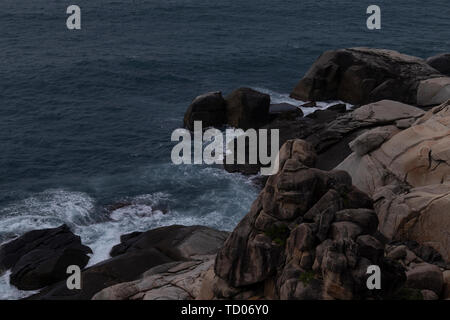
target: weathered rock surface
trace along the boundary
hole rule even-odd
[[[419,84],[417,95],[417,104],[423,106],[437,105],[447,101],[450,97],[450,77],[441,77],[439,78],[434,78],[421,81]]]
[[[430,290],[421,290],[421,293],[423,297],[423,300],[438,300],[439,298],[439,296],[434,292]]]
[[[228,233],[202,226],[195,226],[189,227],[178,225],[158,228],[143,233],[137,232],[121,236],[121,243],[113,247],[110,254],[113,257],[123,254],[142,250],[153,247],[173,258],[178,260],[189,259],[198,255],[208,255],[216,253],[227,237]]]
[[[442,295],[443,299],[450,299],[450,270],[447,270],[443,272],[443,278],[444,284],[443,293]]]
[[[445,273],[449,271],[441,271],[449,269],[449,265],[445,262],[440,254],[436,250],[429,246],[420,244],[414,241],[406,241],[400,242],[396,241],[386,245],[386,256],[396,261],[406,269],[407,281],[405,284],[405,289],[416,294],[418,299],[429,300],[446,299]]]
[[[424,290],[430,290],[434,292],[438,296],[440,295],[444,284],[443,275],[440,269],[436,266],[431,264],[424,263],[417,266],[411,270],[406,272],[407,278],[406,287]]]
[[[190,300],[195,299],[199,296],[202,283],[206,273],[214,263],[215,255],[210,256],[200,256],[194,260],[182,262],[174,262],[161,265],[146,271],[140,279],[135,281],[122,283],[103,289],[92,298],[95,300]]]
[[[391,50],[364,48],[351,48],[324,52],[313,65],[291,93],[291,97],[305,101],[311,101],[341,100],[354,104],[364,104],[386,99],[394,100],[415,105],[417,104],[417,88],[422,80],[443,76],[423,60],[419,58],[406,55]],[[429,105],[429,101],[421,101]]]
[[[432,67],[440,72],[445,75],[450,76],[450,53],[443,53],[445,54],[440,54],[429,58],[425,61]]]
[[[92,252],[90,248],[82,244],[79,236],[74,235],[66,225],[56,228],[30,231],[18,238],[1,246],[0,249],[0,272],[11,268],[10,283],[22,290],[35,290],[59,281],[66,278],[67,267],[71,265],[78,265],[81,269],[85,267],[89,260],[88,254]]]
[[[303,111],[298,107],[294,105],[286,103],[280,103],[278,104],[271,104],[269,110],[269,114],[273,116],[278,116],[284,113],[289,113],[294,112],[299,116],[303,116]]]
[[[448,262],[450,255],[450,237],[448,233],[450,226],[450,217],[449,212],[450,202],[450,101],[431,110],[417,120],[411,127],[395,134],[376,149],[362,156],[354,153],[335,168],[346,171],[352,176],[353,182],[356,186],[373,197],[380,223],[379,230],[389,239],[412,240],[435,247]]]
[[[211,270],[203,283],[201,297],[232,298],[252,297],[290,299],[350,299],[367,297],[371,295],[366,286],[367,267],[372,264],[379,264],[384,271],[383,295],[396,290],[405,281],[405,276],[400,265],[383,257],[383,244],[373,236],[377,228],[378,221],[370,198],[352,186],[351,180],[348,174],[342,171],[327,172],[305,166],[301,156],[294,150],[296,145],[305,145],[299,141],[290,141],[283,146],[280,155],[281,171],[270,178],[249,212],[235,229],[217,255],[213,275]]]
[[[251,128],[256,129],[266,124],[269,120],[270,95],[259,92],[249,88],[239,88],[226,97],[226,107],[227,123],[231,126],[237,128],[247,129]]]
[[[319,109],[307,115],[306,117],[313,119],[319,122],[319,123],[328,122],[335,120],[337,116],[341,113],[345,113],[346,109],[342,111],[342,110],[338,109],[334,109],[331,107],[328,109]],[[343,106],[345,107],[345,103]]]
[[[397,102],[388,100],[385,100],[363,106],[350,113],[345,114],[328,123],[321,128],[315,130],[304,139],[311,143],[314,147],[318,155],[318,160],[316,166],[319,168],[328,170],[333,168],[352,152],[348,145],[350,142],[370,128],[395,125],[397,121],[405,119],[416,119],[425,113],[417,108]],[[392,131],[392,127],[387,127],[384,130]]]
[[[342,113],[332,110],[333,116],[322,119],[306,117],[292,120],[279,118],[262,127],[264,129],[278,129],[280,145],[291,139],[302,139],[308,141],[314,148],[317,154],[316,167],[323,170],[328,170],[332,169],[352,153],[348,144],[357,137],[373,127],[385,127],[376,130],[395,132],[395,128],[399,121],[408,121],[412,123],[425,113],[421,109],[390,100],[385,100],[363,106],[349,113]],[[225,163],[224,168],[230,172],[239,172],[250,175],[258,173],[261,166],[260,164],[253,165],[249,164],[237,164],[236,156],[233,154],[229,156],[234,158],[234,164],[229,165]],[[404,127],[405,123],[400,126]]]
[[[203,128],[211,127],[219,127],[223,126],[226,122],[226,102],[222,96],[221,92],[210,92],[196,97],[188,108],[185,114],[184,119],[184,126],[190,130],[194,130],[194,121],[202,121]]]
[[[385,141],[391,136],[399,131],[395,126],[382,126],[384,127],[379,127],[371,130],[364,133],[359,136],[349,144],[350,149],[354,152],[359,156],[362,156],[377,148]]]
[[[83,285],[81,290],[68,290],[65,281],[59,283],[44,289],[38,294],[29,299],[91,299],[95,294],[103,289],[117,284],[136,280],[144,273],[154,267],[169,263],[196,259],[196,256],[215,254],[227,236],[228,233],[201,226],[176,226],[162,227],[142,233],[138,232],[122,236],[122,243],[114,247],[111,253],[114,257],[86,269],[82,273],[81,281]]]

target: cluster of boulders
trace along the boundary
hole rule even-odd
[[[202,121],[202,128],[230,126],[243,129],[278,129],[280,135],[279,172],[261,181],[261,191],[248,213],[231,234],[201,226],[172,226],[122,235],[120,243],[112,248],[109,259],[86,268],[91,251],[67,226],[31,232],[0,246],[0,274],[10,269],[10,283],[23,290],[42,290],[28,299],[114,299],[118,300],[203,299],[450,299],[450,147],[450,55],[444,54],[424,60],[388,50],[361,48],[328,51],[318,59],[290,95],[305,102],[302,107],[315,107],[318,100],[341,100],[355,105],[351,111],[341,102],[325,110],[318,110],[304,117],[300,108],[289,104],[271,104],[269,95],[247,88],[239,88],[224,98],[220,92],[212,92],[195,98],[184,116],[184,126],[193,131],[195,121]],[[78,290],[67,289],[67,268],[70,264],[81,267],[82,288]],[[225,164],[225,170],[256,175],[261,164]],[[373,265],[381,270],[381,289],[369,288],[368,282]]]
[[[153,267],[159,267],[172,266],[168,269],[172,276],[178,274],[174,271],[176,265],[181,279],[185,268],[191,268],[200,261],[211,264],[214,260],[214,255],[221,247],[229,233],[201,226],[180,226],[176,225],[154,229],[146,232],[135,232],[121,236],[121,243],[113,247],[110,253],[111,258],[84,269],[89,259],[88,253],[92,253],[91,249],[81,244],[80,238],[72,233],[66,225],[57,228],[32,231],[0,247],[0,264],[2,272],[12,268],[10,279],[11,283],[22,290],[43,290],[27,299],[42,299],[46,300],[65,299],[90,299],[97,293],[104,289],[118,284],[136,280]],[[69,277],[66,269],[72,265],[77,265],[81,270],[81,289],[69,289],[65,280]],[[177,298],[173,295],[166,297]]]
[[[369,109],[360,120],[359,114],[348,113],[344,104],[338,104],[326,110],[319,110],[305,117],[301,117],[302,111],[296,106],[285,104],[271,105],[269,96],[247,88],[238,88],[224,100],[219,92],[205,94],[196,98],[186,112],[184,121],[187,128],[193,130],[193,121],[202,120],[204,128],[209,126],[220,127],[225,124],[236,128],[279,129],[280,146],[289,139],[305,139],[314,146],[318,155],[317,167],[326,170],[331,170],[351,153],[348,143],[353,140],[360,134],[362,129],[391,124],[404,130],[423,112],[408,105],[430,106],[440,104],[450,99],[450,79],[447,68],[448,55],[441,55],[425,60],[389,50],[362,48],[352,48],[325,52],[319,58],[291,93],[291,97],[305,101],[312,101],[302,105],[306,107],[316,106],[314,101],[341,100],[358,106],[374,102],[385,105],[383,115],[373,119]],[[234,159],[233,163],[223,165],[226,171],[253,175],[259,172],[261,164],[240,164]],[[237,157],[232,153],[229,157]],[[342,117],[343,112],[348,116]]]
[[[311,147],[304,140],[293,140],[287,142],[280,151],[281,170],[278,174],[271,176],[249,212],[234,230],[217,256],[215,266],[205,280],[201,298],[217,298],[236,299],[249,298],[272,299],[355,299],[384,297],[395,294],[403,285],[406,279],[403,268],[396,262],[384,256],[384,245],[376,236],[378,220],[370,198],[353,186],[350,176],[345,171],[332,171],[328,172],[306,166],[305,163],[313,164],[315,155],[310,153]],[[366,282],[368,277],[367,270],[370,265],[378,265],[383,270],[382,290],[369,291]]]
[[[267,123],[269,120],[270,96],[259,92],[249,88],[239,88],[224,99],[221,92],[211,92],[196,97],[187,110],[184,117],[184,124],[187,129],[194,130],[194,121],[202,121],[203,128],[212,127],[220,127],[227,125],[237,128],[241,128],[245,129],[252,128],[258,128]]]
[[[389,243],[386,247],[386,256],[396,261],[402,265],[406,271],[407,280],[402,293],[414,297],[426,300],[450,299],[450,284],[449,280],[450,272],[450,267],[435,249],[426,245],[421,245],[414,241],[397,241]]]
[[[409,104],[426,106],[445,102],[449,97],[450,91],[450,79],[431,66],[437,66],[443,62],[430,61],[431,65],[422,59],[402,54],[392,50],[364,48],[351,48],[324,52],[297,85],[291,93],[291,97],[302,100],[323,101],[337,99],[359,105],[386,99],[393,100]]]

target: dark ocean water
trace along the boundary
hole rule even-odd
[[[450,13],[448,0],[423,2],[414,0],[368,1],[297,0],[293,1],[141,0],[128,1],[98,0],[1,0],[0,5],[0,242],[33,229],[68,223],[95,251],[94,262],[106,257],[109,249],[122,233],[173,223],[191,224],[198,223],[231,230],[248,209],[257,192],[245,178],[202,166],[175,166],[170,163],[171,132],[180,126],[184,112],[195,95],[221,89],[225,94],[242,85],[264,89],[280,101],[287,95],[311,64],[324,50],[356,46],[383,47],[422,57],[450,51]],[[382,8],[382,31],[369,31],[366,27],[366,7],[376,3]],[[69,31],[66,27],[66,8],[72,4],[80,5],[82,12],[82,31]],[[120,202],[131,203],[129,207],[115,210],[110,218],[105,217],[103,207]],[[9,297],[16,295],[0,286],[0,296]]]

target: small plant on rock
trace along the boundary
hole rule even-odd
[[[290,231],[287,225],[281,224],[283,225],[279,225],[275,224],[265,230],[265,235],[269,237],[272,241],[278,245],[283,246],[285,246],[287,238],[289,237]]]

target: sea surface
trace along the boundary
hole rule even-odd
[[[271,94],[273,102],[301,103],[289,99],[288,94],[318,56],[325,50],[357,46],[382,47],[425,58],[438,53],[450,51],[450,8],[448,0],[423,1],[411,0],[385,1],[277,0],[127,0],[0,0],[0,244],[30,230],[67,224],[94,250],[90,265],[107,258],[110,248],[118,242],[121,234],[171,224],[200,224],[230,231],[246,213],[258,191],[247,178],[208,166],[174,166],[170,160],[172,131],[182,126],[183,114],[194,97],[205,92],[219,90],[226,94],[241,86],[248,86]],[[382,30],[370,31],[366,28],[366,8],[373,3],[382,8]],[[73,3],[81,6],[82,30],[71,31],[66,28],[66,8]],[[28,294],[9,287],[7,273],[0,277],[0,298],[17,298]]]

